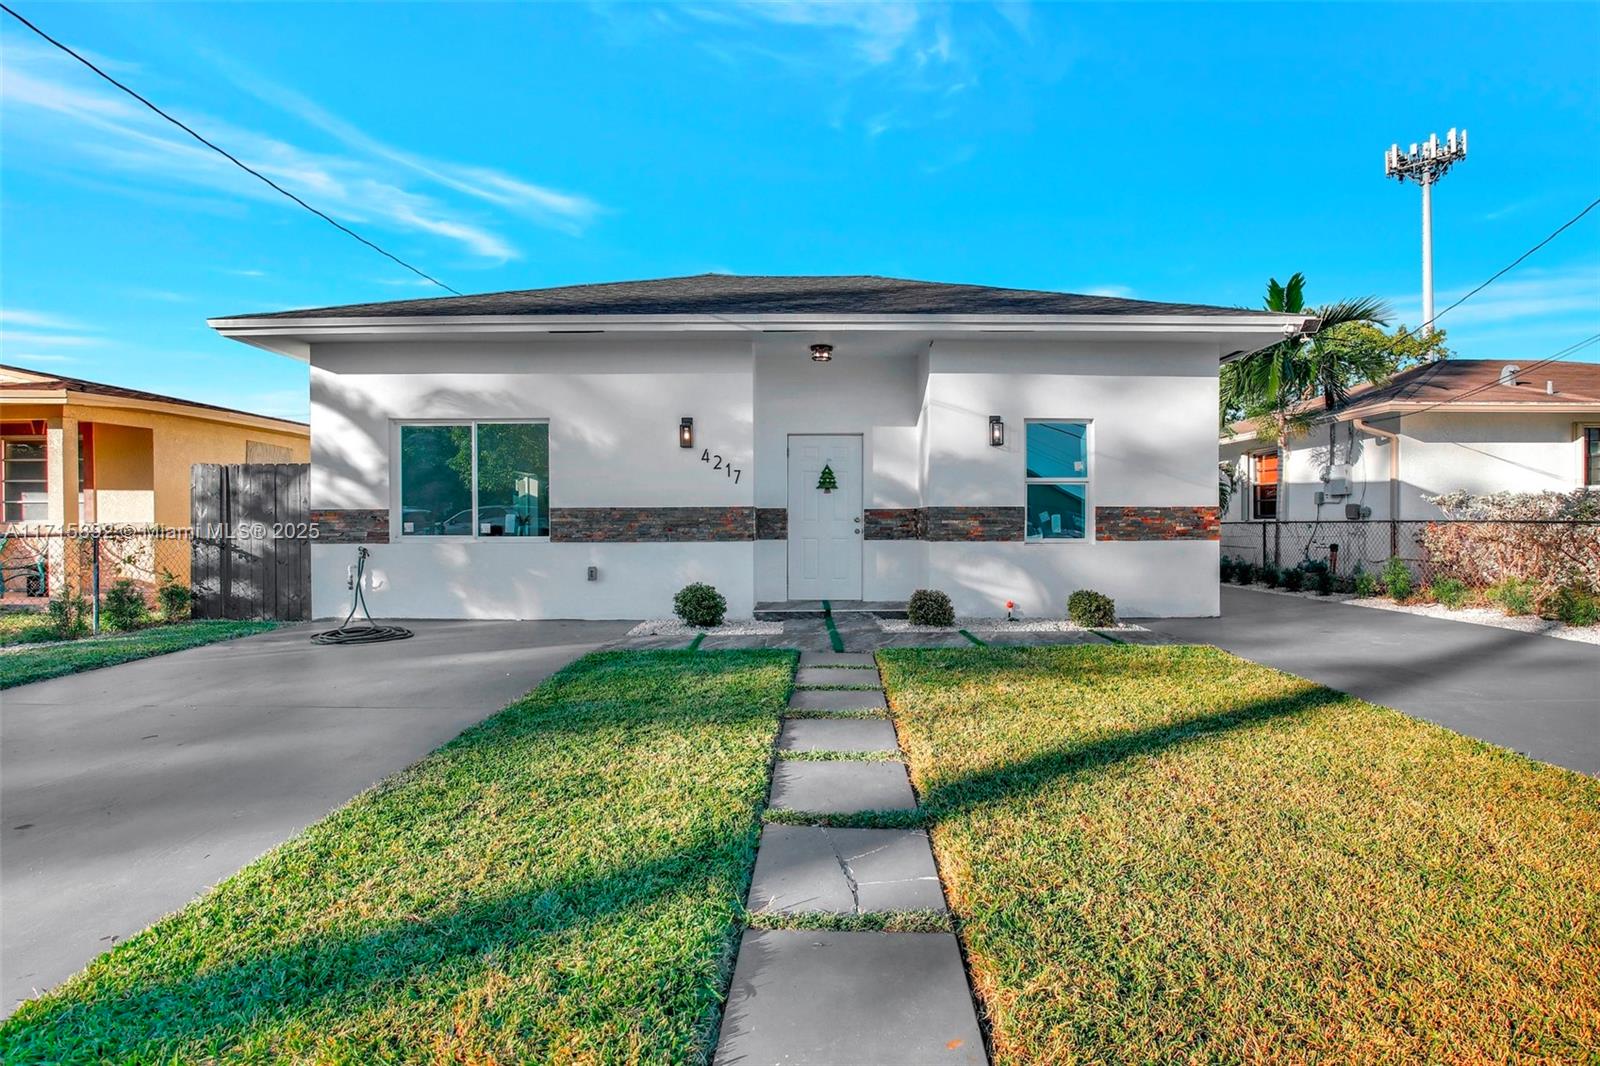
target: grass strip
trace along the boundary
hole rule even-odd
[[[923,810],[894,810],[866,811],[837,814],[769,808],[763,814],[764,820],[770,823],[797,826],[820,826],[828,828],[869,828],[892,829],[925,828],[930,822]]]
[[[994,1063],[1590,1061],[1600,1024],[1600,781],[1543,764],[1207,647],[1102,645],[879,652],[895,716],[979,997],[992,1024]]]
[[[987,646],[987,642],[977,637],[967,629],[963,628],[957,631],[975,646]]]
[[[846,650],[843,640],[839,633],[833,618],[830,601],[824,599],[823,604],[825,626],[828,632],[831,649],[836,653],[842,653]]]
[[[951,932],[953,928],[949,915],[936,911],[900,911],[858,914],[748,912],[747,924],[754,928],[776,930],[914,933],[919,932]]]
[[[731,967],[767,784],[771,747],[793,670],[793,651],[603,652],[579,660],[509,708],[357,798],[181,910],[98,959],[54,992],[21,1006],[0,1029],[0,1061],[176,1063],[700,1062],[709,1058]]]
[[[790,708],[785,710],[784,717],[795,719],[882,719],[888,717],[888,713],[882,709],[840,710],[829,710]]]
[[[82,638],[71,642],[35,648],[23,647],[0,654],[0,689],[151,657],[268,631],[279,627],[277,622],[214,620],[197,620],[157,626],[137,631]]]
[[[779,750],[776,756],[782,761],[819,761],[890,762],[899,761],[899,753],[887,751],[807,751]]]
[[[852,684],[819,684],[799,683],[795,685],[796,690],[831,691],[882,691],[881,683],[877,683],[874,675],[874,683]]]
[[[686,650],[691,651],[697,651],[706,637],[706,633],[701,633],[696,635],[688,646]]]

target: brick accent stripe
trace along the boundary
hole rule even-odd
[[[757,540],[787,540],[787,523],[788,515],[787,508],[763,508],[756,508],[756,531],[755,536]]]
[[[682,542],[753,541],[756,535],[756,509],[752,507],[669,507],[639,508],[600,507],[596,508],[551,508],[551,540],[561,542]]]
[[[390,515],[388,509],[314,509],[309,512],[309,521],[317,530],[316,544],[358,544],[387,543],[390,539],[389,521]]]
[[[1220,510],[1215,506],[1172,507],[1096,507],[1095,512],[1096,540],[1101,541],[1133,541],[1220,540]]]
[[[879,508],[864,510],[863,536],[865,540],[882,541],[912,541],[922,539],[924,532],[924,513],[922,508]]]
[[[1024,537],[1025,509],[1021,507],[930,506],[922,509],[923,537],[929,541],[1022,541]]]

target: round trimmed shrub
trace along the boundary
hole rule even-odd
[[[910,624],[922,626],[949,627],[954,624],[955,615],[952,602],[947,594],[938,590],[920,589],[915,591],[907,602],[907,614]]]
[[[678,618],[688,625],[701,628],[712,628],[722,625],[726,610],[726,600],[713,586],[699,581],[683,587],[674,597],[674,611]]]
[[[1275,565],[1268,563],[1259,568],[1259,581],[1269,588],[1275,588],[1279,586],[1282,580],[1282,571]]]
[[[1096,591],[1084,589],[1073,592],[1068,601],[1068,618],[1073,624],[1086,628],[1108,628],[1116,625],[1115,603],[1112,598]]]
[[[1306,571],[1298,567],[1285,568],[1282,574],[1282,586],[1289,591],[1302,591],[1305,581]]]

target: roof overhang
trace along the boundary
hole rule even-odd
[[[141,411],[305,436],[309,436],[309,426],[304,423],[249,413],[189,404],[178,401],[167,402],[141,398],[112,396],[67,389],[13,389],[0,391],[0,404],[58,405],[67,406]]]
[[[1314,316],[1253,313],[1234,315],[1189,315],[1167,316],[1113,315],[1037,316],[987,315],[708,315],[450,316],[347,318],[214,318],[207,323],[224,337],[307,362],[314,343],[452,339],[509,340],[579,334],[633,335],[668,334],[682,338],[770,333],[908,332],[949,337],[1004,333],[1091,338],[1159,337],[1170,340],[1201,340],[1218,343],[1223,361],[1244,356],[1293,335],[1314,333],[1320,324]]]
[[[1575,400],[1568,402],[1454,402],[1447,399],[1415,402],[1397,401],[1345,409],[1316,419],[1314,424],[1323,425],[1330,421],[1346,422],[1413,415],[1448,409],[1448,413],[1479,414],[1545,414],[1600,418],[1600,401]],[[1230,436],[1219,436],[1219,446],[1256,441],[1258,435],[1254,428],[1242,427]]]

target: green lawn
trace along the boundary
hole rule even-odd
[[[0,647],[26,643],[44,642],[58,639],[49,616],[42,612],[13,610],[0,613]]]
[[[73,1062],[572,1063],[692,1062],[707,1058],[715,1033],[754,853],[777,721],[791,686],[792,652],[603,652],[578,661],[516,704],[348,804],[182,910],[110,952],[55,992],[23,1006],[0,1030],[0,1062]]]
[[[1600,1041],[1600,781],[1544,765],[1209,648],[1083,647],[880,651],[894,716],[933,830],[935,848],[993,1036],[996,1062],[1591,1061]]]
[[[157,626],[127,633],[105,634],[37,648],[26,648],[0,653],[0,689],[69,674],[117,664],[267,631],[278,627],[276,622],[197,620]]]

